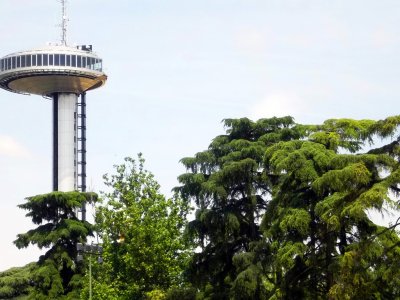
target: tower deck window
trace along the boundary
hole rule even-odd
[[[49,54],[49,64],[51,67],[54,63],[54,62],[53,59],[54,61],[53,55],[54,54]]]
[[[72,62],[71,65],[72,67],[76,67],[76,55],[72,55],[71,58]]]
[[[26,67],[26,59],[25,55],[22,55],[21,58],[21,66],[22,68]]]
[[[54,64],[55,66],[59,66],[60,64],[60,55],[58,54],[54,54]]]
[[[26,58],[26,67],[31,67],[31,55],[27,55],[25,56]]]
[[[77,67],[81,68],[80,67],[82,66],[81,62],[81,58],[82,58],[79,54],[77,57]]]
[[[16,56],[12,57],[12,69],[15,69],[16,67],[16,57],[14,57]]]
[[[88,59],[87,68],[92,69],[93,71],[94,67],[94,58],[90,57],[86,58]]]
[[[42,54],[38,54],[37,57],[37,66],[42,66]]]
[[[33,56],[32,54],[32,66],[36,66],[36,57],[38,57],[34,54]]]
[[[66,55],[66,66],[71,66],[71,56],[70,55]]]
[[[43,66],[48,66],[48,54],[43,54]]]
[[[65,59],[65,54],[60,54],[60,64],[61,66],[65,66],[66,58]]]

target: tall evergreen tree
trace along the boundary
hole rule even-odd
[[[254,246],[263,239],[259,226],[261,217],[266,208],[271,190],[271,184],[276,178],[266,177],[262,170],[264,154],[268,146],[280,141],[284,141],[302,138],[307,131],[306,127],[296,125],[291,117],[280,118],[264,119],[254,122],[246,118],[240,119],[225,119],[224,123],[227,129],[227,134],[216,137],[210,145],[208,150],[198,153],[194,157],[184,158],[182,162],[189,172],[178,177],[183,186],[175,188],[183,197],[193,202],[197,207],[195,218],[189,225],[189,230],[201,251],[195,254],[189,272],[192,281],[204,289],[205,293],[212,299],[228,299],[230,295],[230,289],[237,277],[237,273],[245,263],[234,259],[235,255],[243,254],[249,260],[256,255],[258,248]],[[259,268],[253,268],[241,276],[252,278],[252,288],[250,292],[246,287],[238,287],[236,293],[242,293],[250,297],[259,297],[261,292],[262,277]]]
[[[42,249],[50,248],[45,254],[40,257],[32,276],[33,291],[29,294],[31,299],[79,299],[82,270],[75,264],[76,254],[76,244],[79,242],[84,242],[88,236],[93,234],[93,225],[85,221],[79,220],[76,213],[82,206],[83,202],[90,203],[94,203],[97,199],[97,195],[93,193],[67,192],[54,192],[50,193],[26,198],[27,202],[18,206],[29,212],[25,215],[31,218],[33,223],[39,226],[22,234],[18,234],[17,238],[14,242],[17,247],[21,249],[31,245],[35,245]]]

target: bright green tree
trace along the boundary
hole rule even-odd
[[[131,158],[126,158],[124,163],[115,167],[116,175],[104,175],[105,185],[110,189],[103,194],[105,205],[98,207],[96,218],[99,232],[103,241],[104,253],[101,279],[96,284],[103,286],[103,299],[115,299],[110,297],[116,297],[120,299],[145,299],[145,297],[161,297],[169,287],[179,285],[182,281],[182,275],[187,258],[187,245],[183,237],[183,230],[186,224],[186,217],[188,206],[180,199],[176,197],[168,199],[160,193],[158,184],[151,173],[144,169],[144,160],[140,154],[137,161]],[[110,294],[105,291],[110,288]]]
[[[361,151],[366,141],[372,145],[374,134],[382,137],[395,132],[400,119],[396,117],[379,122],[368,120],[359,121],[344,119],[327,121],[316,129],[307,139],[296,141],[278,143],[270,147],[265,153],[265,167],[266,173],[278,175],[280,179],[274,189],[272,198],[264,216],[262,228],[275,258],[272,265],[276,271],[269,276],[269,280],[275,284],[273,295],[287,299],[300,298],[324,299],[328,296],[335,299],[344,299],[367,298],[371,296],[390,299],[398,297],[398,289],[392,289],[396,284],[395,279],[380,277],[379,272],[397,273],[398,265],[390,265],[386,263],[396,261],[399,239],[395,232],[376,225],[367,213],[372,210],[383,212],[385,205],[396,208],[396,202],[389,197],[390,190],[395,190],[399,181],[399,165],[397,160],[398,146],[394,144],[378,149],[371,150],[367,153]],[[379,257],[387,253],[388,258]]]
[[[26,299],[31,291],[32,275],[35,271],[37,267],[36,263],[31,263],[27,265],[22,267],[15,267],[2,272],[0,272],[0,299]]]
[[[379,148],[363,152],[363,147],[372,145],[375,137],[394,137],[400,121],[400,117],[391,117],[381,121],[340,119],[327,121],[319,126],[303,126],[295,124],[290,117],[265,119],[254,122],[247,119],[226,120],[227,134],[214,139],[208,150],[182,160],[189,172],[178,177],[183,186],[176,188],[185,199],[192,200],[197,206],[196,219],[188,225],[201,251],[194,256],[190,269],[191,281],[202,290],[202,297],[206,299],[373,299],[395,299],[400,296],[398,287],[400,252],[400,242],[395,223],[389,228],[376,225],[367,213],[373,209],[383,213],[386,205],[398,211],[398,205],[389,192],[399,193],[399,148],[397,140]]]
[[[77,211],[82,207],[83,203],[94,203],[97,199],[97,195],[93,193],[67,192],[54,192],[50,193],[26,198],[27,202],[18,206],[29,212],[25,215],[30,218],[38,227],[22,234],[18,234],[17,238],[14,242],[18,248],[24,248],[30,245],[35,245],[42,249],[48,248],[47,252],[41,256],[32,275],[31,280],[32,290],[29,295],[30,299],[78,299],[80,292],[82,270],[75,264],[77,243],[86,241],[87,236],[93,235],[93,225],[85,221],[78,220]]]

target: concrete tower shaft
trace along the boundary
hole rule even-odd
[[[53,126],[57,128],[53,128],[53,159],[54,163],[53,170],[53,190],[64,191],[71,191],[77,189],[77,136],[77,127],[76,120],[78,95],[71,93],[57,93],[53,95]]]

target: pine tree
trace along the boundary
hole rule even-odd
[[[267,147],[279,141],[284,141],[302,138],[308,129],[303,126],[295,126],[292,117],[264,119],[254,122],[246,118],[240,119],[225,119],[224,123],[227,129],[227,134],[216,137],[210,145],[208,150],[198,153],[193,157],[185,158],[181,160],[189,172],[182,175],[178,178],[182,186],[175,189],[184,197],[194,203],[197,207],[194,221],[190,222],[188,230],[202,251],[195,254],[188,274],[193,282],[204,289],[206,297],[213,299],[228,299],[231,293],[230,289],[234,285],[234,294],[243,293],[244,297],[239,299],[250,299],[260,297],[263,274],[263,269],[257,266],[246,268],[248,261],[259,255],[266,256],[265,249],[261,249],[257,244],[263,240],[259,225],[263,212],[266,208],[271,190],[271,183],[277,178],[271,177],[266,177],[262,170],[263,158]],[[240,275],[242,279],[240,285],[237,280],[238,272],[243,270]]]
[[[33,223],[39,226],[22,234],[18,234],[17,238],[14,242],[19,249],[27,247],[30,245],[35,245],[42,249],[50,248],[45,254],[40,257],[35,270],[32,275],[32,280],[33,290],[30,294],[30,299],[59,299],[65,297],[72,299],[79,299],[80,278],[83,271],[75,264],[77,243],[86,241],[87,236],[93,235],[93,225],[85,221],[80,221],[77,217],[76,211],[81,208],[83,203],[94,203],[97,199],[97,195],[93,193],[67,192],[54,192],[50,193],[26,198],[27,202],[18,206],[29,212],[25,215],[31,218]]]

